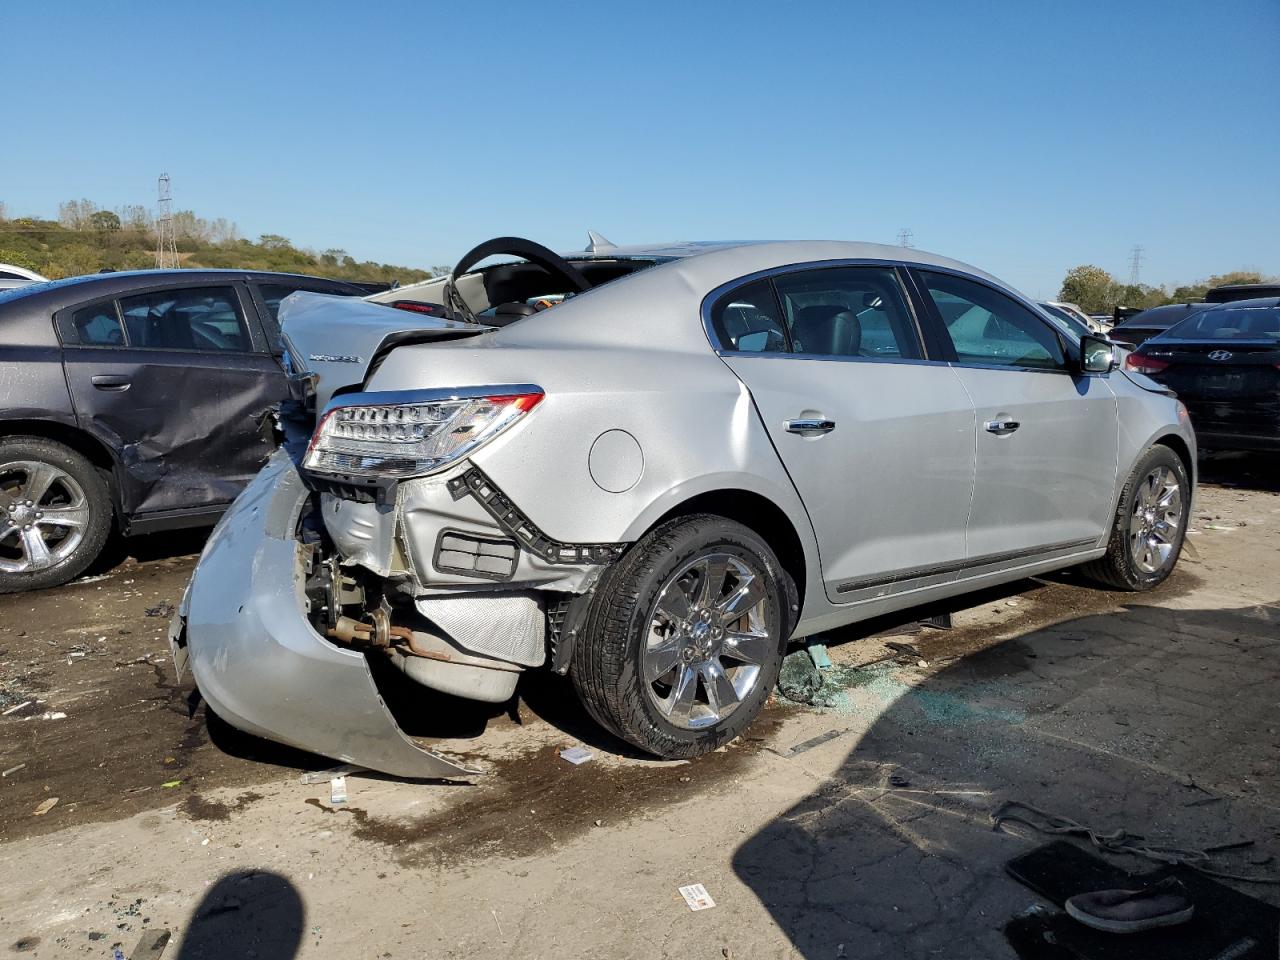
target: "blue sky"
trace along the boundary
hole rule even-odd
[[[1052,296],[1067,268],[1091,261],[1127,278],[1130,247],[1145,246],[1144,282],[1174,283],[1242,267],[1280,274],[1280,4],[1279,0],[959,3],[861,2],[432,3],[46,2],[5,4],[0,83],[8,102],[0,129],[0,197],[11,215],[56,215],[58,201],[86,196],[104,206],[154,202],[156,176],[171,173],[176,207],[236,221],[245,235],[279,232],[303,247],[342,247],[357,257],[422,266],[446,262],[490,235],[520,234],[562,250],[580,248],[590,227],[619,243],[677,239],[832,238],[891,242],[907,226],[917,246],[972,262],[1039,296]]]

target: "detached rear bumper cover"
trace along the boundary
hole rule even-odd
[[[415,745],[398,727],[380,696],[363,655],[334,646],[314,631],[304,614],[303,577],[294,530],[308,493],[286,451],[279,450],[226,514],[209,541],[196,568],[173,631],[175,662],[189,662],[201,694],[217,714],[239,729],[279,742],[400,777],[447,777],[476,773]],[[185,621],[186,649],[178,646]]]

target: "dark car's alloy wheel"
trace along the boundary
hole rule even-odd
[[[105,484],[96,468],[80,454],[60,444],[39,438],[9,438],[0,440],[0,593],[62,584],[80,573],[100,552],[110,529],[110,501]]]
[[[767,543],[747,527],[720,517],[699,515],[668,522],[647,534],[601,579],[573,662],[572,676],[584,705],[597,721],[637,747],[663,757],[684,758],[708,752],[738,736],[760,711],[774,685],[797,607],[794,585]]]
[[[1083,566],[1084,573],[1103,585],[1122,590],[1147,590],[1162,582],[1172,573],[1184,541],[1189,514],[1190,481],[1185,465],[1172,449],[1163,445],[1155,445],[1140,459],[1121,494],[1106,555]]]

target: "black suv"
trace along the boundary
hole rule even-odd
[[[351,284],[305,276],[225,270],[163,270],[84,276],[0,291],[0,593],[51,586],[73,579],[98,556],[114,523],[124,535],[212,524],[259,468],[271,450],[270,411],[288,392],[280,355],[277,315],[280,300],[298,290],[357,297],[364,292]]]

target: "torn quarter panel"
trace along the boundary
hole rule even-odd
[[[317,633],[306,619],[302,547],[293,533],[309,494],[286,451],[278,451],[215,529],[196,568],[189,591],[185,629],[187,658],[201,693],[215,712],[239,729],[321,755],[402,777],[448,777],[475,772],[417,746],[399,729],[378,692],[363,654],[335,646]]]
[[[331,295],[297,292],[282,301],[279,314],[284,344],[292,371],[315,373],[316,409],[321,411],[335,393],[363,383],[374,361],[393,344],[473,337],[492,328],[400,310],[380,303]]]

